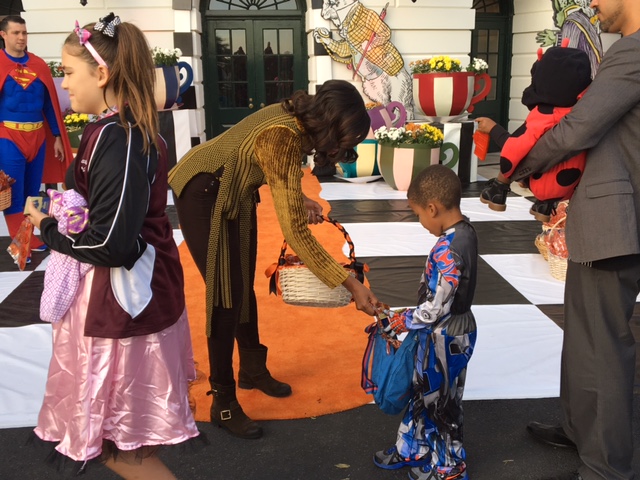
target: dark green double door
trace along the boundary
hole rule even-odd
[[[252,20],[211,19],[207,21],[205,48],[203,54],[203,61],[205,69],[205,109],[207,120],[207,137],[210,138],[224,131],[250,114],[267,105],[279,102],[292,94],[296,89],[307,89],[306,66],[306,51],[303,47],[302,26],[298,20]]]

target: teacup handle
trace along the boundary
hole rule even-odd
[[[467,109],[468,113],[472,113],[474,109],[474,105],[485,98],[489,93],[491,89],[491,79],[488,73],[483,73],[474,75],[474,94]]]
[[[194,77],[193,70],[190,64],[183,61],[178,62],[179,80],[180,84],[179,93],[181,95],[191,86]],[[184,76],[183,73],[183,69],[184,71]]]
[[[406,122],[406,110],[403,104],[397,101],[394,101],[387,104],[385,108],[388,113],[393,116],[391,119],[391,126],[398,128],[404,126]]]

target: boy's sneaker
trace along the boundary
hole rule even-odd
[[[44,252],[48,251],[49,247],[45,244],[41,244],[41,245],[31,249],[32,252]]]
[[[428,464],[421,467],[412,468],[409,474],[409,478],[415,480],[466,480],[468,477],[466,471],[466,464],[463,462],[453,467],[439,467]]]
[[[495,177],[486,183],[484,188],[481,193],[480,198],[481,202],[488,205],[491,210],[498,211],[506,211],[506,200],[507,194],[511,191],[510,186],[499,181]]]
[[[555,212],[556,204],[555,200],[540,201],[542,200],[536,200],[530,209],[530,213],[535,217],[535,219],[541,222],[549,222],[551,215]]]
[[[430,455],[414,460],[402,458],[399,454],[396,447],[394,446],[387,450],[378,452],[374,454],[373,460],[376,466],[383,469],[394,470],[402,468],[406,466],[416,467],[426,465],[430,463]]]

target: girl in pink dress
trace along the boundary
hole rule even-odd
[[[111,14],[97,22],[75,30],[65,41],[61,57],[65,76],[62,86],[69,91],[73,111],[97,115],[99,119],[86,127],[74,162],[67,173],[66,184],[86,199],[89,215],[88,227],[78,234],[60,234],[57,220],[29,207],[30,221],[41,230],[43,239],[52,250],[93,266],[81,279],[69,310],[53,326],[53,350],[44,399],[34,434],[46,442],[53,442],[56,452],[80,463],[81,470],[89,460],[97,459],[124,478],[171,479],[175,477],[155,454],[158,446],[179,444],[199,436],[188,402],[188,382],[196,378],[185,306],[182,269],[165,208],[167,196],[167,148],[159,133],[158,117],[153,96],[154,68],[146,39],[139,29]]]

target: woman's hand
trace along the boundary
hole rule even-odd
[[[32,201],[28,199],[26,205],[28,213],[26,217],[29,221],[35,227],[39,229],[42,219],[43,219],[49,216],[45,214],[40,211],[40,210],[36,208]]]
[[[304,205],[308,213],[308,222],[311,224],[323,223],[322,216],[323,207],[317,202],[303,195]]]
[[[377,313],[377,307],[380,303],[375,295],[363,284],[354,277],[350,275],[343,283],[343,286],[352,293],[357,309],[366,313],[372,316]]]
[[[475,119],[475,120],[478,125],[478,126],[477,130],[483,133],[489,134],[490,132],[496,124],[497,123],[493,120],[487,117],[479,117]]]

